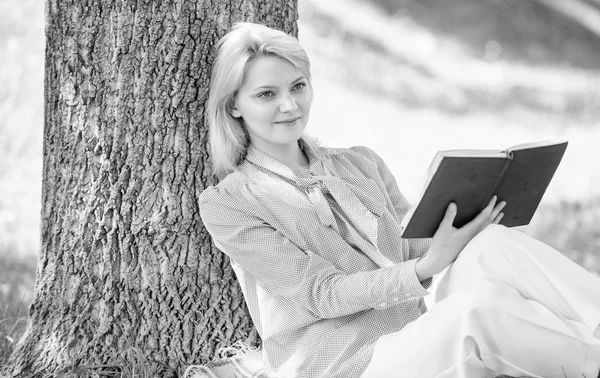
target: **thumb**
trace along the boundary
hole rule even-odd
[[[441,223],[440,222],[440,227],[452,227],[455,218],[457,213],[457,207],[455,203],[450,203],[448,206],[443,219]]]

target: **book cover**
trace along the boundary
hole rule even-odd
[[[448,205],[452,202],[456,203],[458,211],[454,223],[454,227],[461,227],[473,219],[487,204],[495,193],[498,197],[498,201],[506,201],[507,205],[503,210],[504,216],[499,223],[509,227],[525,225],[530,222],[564,154],[568,142],[560,139],[519,145],[500,151],[474,150],[461,150],[439,151],[433,159],[425,186],[417,203],[404,218],[401,225],[403,229],[402,238],[424,238],[433,236],[445,214]]]

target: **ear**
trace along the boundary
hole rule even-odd
[[[235,100],[232,100],[228,106],[228,110],[231,116],[235,118],[241,118],[241,113],[237,108],[235,104]]]

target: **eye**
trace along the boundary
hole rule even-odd
[[[265,91],[258,94],[257,97],[262,98],[271,98],[275,96],[275,93],[272,91]]]
[[[292,90],[296,91],[297,90],[301,90],[306,87],[307,84],[304,82],[300,82],[296,84],[292,87]]]

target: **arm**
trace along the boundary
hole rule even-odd
[[[364,154],[366,153],[369,158],[376,163],[377,173],[382,181],[392,206],[390,210],[399,224],[408,211],[410,204],[401,192],[393,175],[383,159],[374,151],[366,147],[357,147]],[[409,244],[409,259],[421,257],[428,251],[431,243],[431,238],[426,238],[422,239],[403,239]]]
[[[370,309],[383,309],[402,301],[425,295],[427,291],[422,287],[415,273],[415,260],[407,261],[388,268],[350,274],[341,271],[312,251],[303,250],[277,230],[262,220],[249,208],[246,201],[240,201],[216,188],[209,188],[202,194],[200,202],[202,220],[218,247],[254,278],[266,290],[289,299],[311,312],[315,317],[322,318],[338,317]]]
[[[476,218],[466,225],[458,229],[452,226],[457,210],[455,204],[450,204],[444,217],[434,237],[430,239],[408,239],[410,247],[410,258],[419,257],[415,267],[415,273],[420,281],[428,282],[429,278],[439,273],[454,261],[469,241],[488,225],[492,223],[497,224],[503,216],[502,210],[506,203],[504,202],[496,203],[495,195],[488,205]],[[393,176],[384,161],[373,151],[365,147],[360,147],[370,153],[377,165],[378,172],[383,182],[400,221],[408,209],[408,203],[399,190]]]

